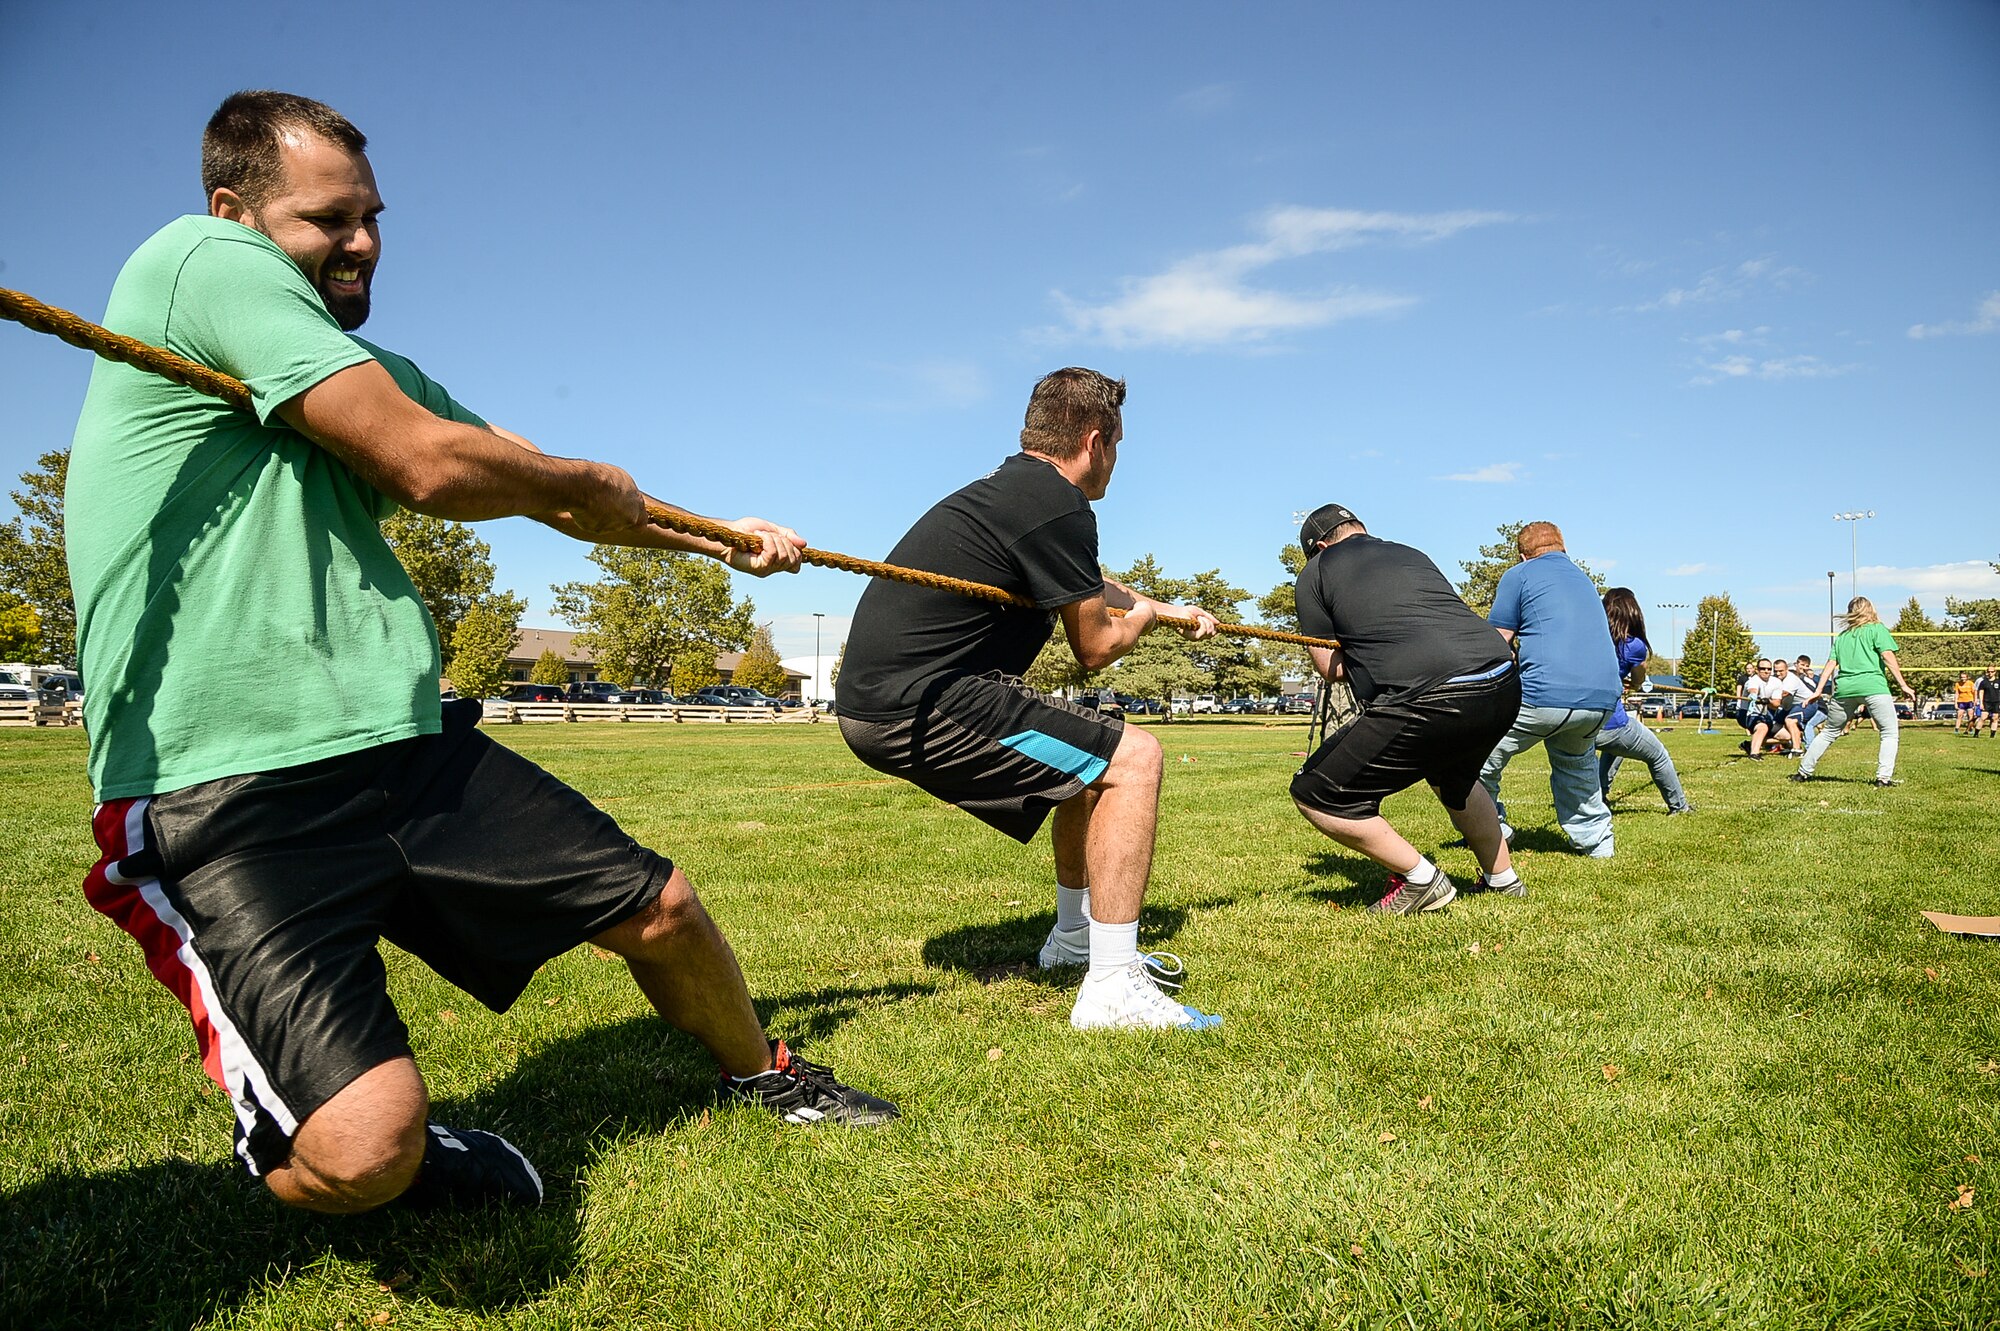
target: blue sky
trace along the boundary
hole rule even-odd
[[[1760,630],[1823,628],[1828,569],[1847,595],[1850,531],[1835,510],[1875,509],[1858,531],[1861,590],[1884,604],[2000,593],[2000,449],[2000,6],[1975,0],[1881,3],[716,5],[144,6],[0,5],[0,282],[95,318],[126,254],[173,215],[200,210],[198,133],[216,101],[237,87],[281,87],[332,102],[364,129],[389,208],[368,336],[410,355],[469,405],[550,450],[623,464],[653,493],[704,513],[785,520],[820,547],[880,558],[924,507],[1012,452],[1031,383],[1057,365],[1087,364],[1128,378],[1127,445],[1099,516],[1104,560],[1118,568],[1149,552],[1176,574],[1216,568],[1255,595],[1277,583],[1295,512],[1335,499],[1455,572],[1502,521],[1550,518],[1611,581],[1634,587],[1665,640],[1671,603],[1726,589]],[[0,474],[10,480],[69,435],[89,370],[87,355],[12,326],[0,329]],[[863,584],[811,568],[794,578],[739,581],[788,654],[811,652],[815,611],[834,651]],[[521,519],[485,525],[501,576],[548,623],[549,583],[590,576],[582,547]]]

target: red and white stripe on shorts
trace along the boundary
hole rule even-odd
[[[216,987],[207,966],[193,946],[193,929],[167,898],[157,877],[125,873],[123,863],[146,849],[146,815],[148,796],[103,802],[92,814],[93,835],[102,854],[85,879],[84,892],[89,903],[132,937],[140,945],[150,971],[188,1010],[206,1072],[230,1096],[237,1119],[236,1151],[252,1174],[259,1172],[246,1144],[259,1113],[266,1115],[289,1137],[297,1132],[297,1118],[277,1093],[266,1072],[218,1001]]]

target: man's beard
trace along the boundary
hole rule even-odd
[[[317,289],[328,311],[342,331],[351,332],[362,326],[370,314],[370,279],[373,274],[364,274],[362,290],[358,296],[335,296],[322,287]]]

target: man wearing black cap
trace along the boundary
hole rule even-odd
[[[1430,559],[1411,547],[1374,538],[1350,509],[1331,503],[1312,512],[1301,529],[1301,546],[1309,559],[1295,585],[1299,624],[1303,634],[1337,639],[1338,648],[1308,648],[1322,677],[1348,680],[1362,709],[1358,717],[1332,734],[1307,760],[1292,781],[1291,794],[1306,819],[1337,842],[1372,858],[1389,870],[1388,893],[1368,910],[1401,916],[1443,908],[1458,892],[1447,875],[1412,846],[1380,815],[1381,800],[1423,779],[1431,785],[1483,870],[1469,889],[1525,897],[1527,889],[1513,870],[1494,804],[1478,781],[1482,763],[1515,720],[1521,688],[1504,638],[1465,605]]]

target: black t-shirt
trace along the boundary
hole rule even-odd
[[[1359,700],[1367,701],[1387,692],[1416,692],[1445,680],[1491,669],[1511,659],[1511,650],[1496,630],[1463,602],[1429,558],[1415,549],[1361,533],[1315,554],[1299,575],[1295,593],[1301,632],[1311,636],[1336,638],[1342,645],[1350,684]]]
[[[912,527],[890,554],[886,562],[997,586],[1032,599],[1037,609],[1011,606],[901,582],[873,578],[861,597],[840,668],[835,697],[841,715],[884,721],[911,714],[930,684],[997,670],[1018,676],[1030,666],[1055,629],[1058,609],[1102,591],[1095,517],[1084,494],[1047,462],[1024,452],[1009,457],[995,471],[940,501]]]

